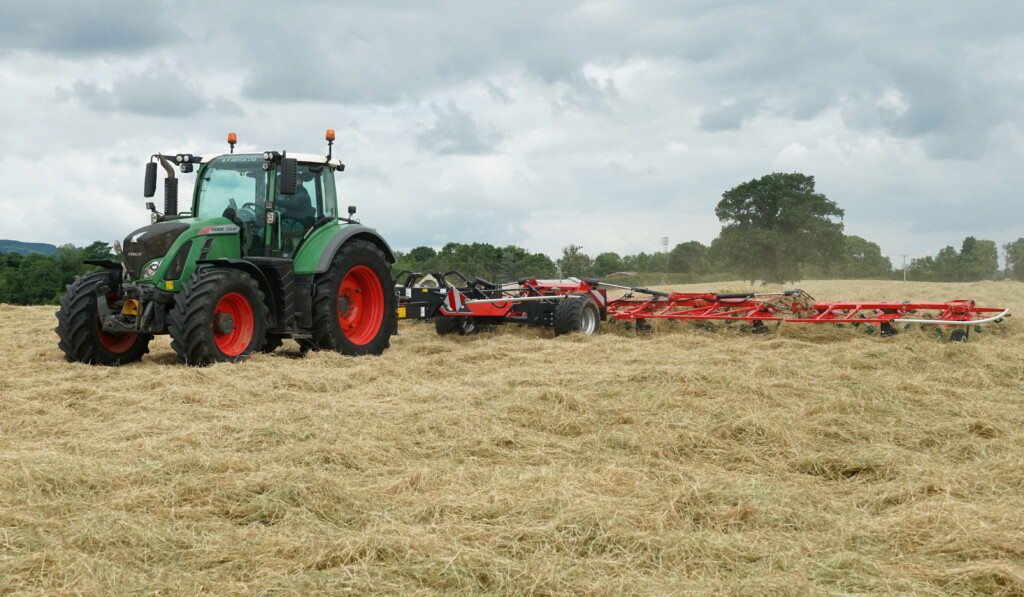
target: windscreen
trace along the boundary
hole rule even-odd
[[[233,208],[239,218],[246,222],[262,221],[267,193],[268,172],[263,169],[263,156],[237,155],[239,156],[223,156],[213,159],[204,170],[199,185],[195,215],[201,217],[224,216],[228,208]]]

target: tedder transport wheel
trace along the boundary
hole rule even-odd
[[[388,264],[380,249],[367,241],[353,240],[343,245],[337,252],[328,271],[316,277],[313,301],[313,345],[320,350],[335,350],[346,355],[379,355],[389,346],[391,335],[397,325],[396,295],[392,290],[394,285]]]
[[[202,367],[217,362],[244,360],[250,353],[261,351],[266,338],[267,314],[263,294],[255,280],[244,272],[230,269],[214,269],[195,272],[178,295],[169,316],[169,331],[172,339],[171,346],[176,353],[179,362]]]
[[[123,303],[118,296],[121,274],[115,270],[105,270],[76,278],[74,282],[66,287],[66,293],[60,300],[60,307],[56,314],[58,325],[55,330],[60,339],[59,347],[65,354],[65,359],[70,362],[81,362],[89,364],[116,365],[139,361],[149,351],[148,345],[153,335],[138,333],[114,334],[103,332],[100,326],[97,308],[97,300],[105,300],[112,312],[121,311]]]
[[[471,335],[480,331],[480,328],[472,317],[466,316],[455,316],[437,315],[434,319],[436,332],[440,335],[456,334],[461,335]]]
[[[284,336],[277,334],[268,334],[264,344],[260,350],[264,353],[270,354],[283,345]]]
[[[576,299],[572,296],[562,299],[555,308],[554,319],[554,331],[556,336],[575,332],[579,332],[589,335],[596,334],[600,326],[600,312],[593,300],[584,295],[576,295]]]

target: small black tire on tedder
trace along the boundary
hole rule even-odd
[[[139,361],[149,350],[148,345],[153,335],[145,333],[107,333],[102,330],[98,308],[98,301],[103,300],[110,311],[120,311],[123,303],[118,294],[121,279],[120,272],[115,270],[104,270],[76,278],[74,282],[66,286],[66,293],[60,300],[60,307],[56,314],[58,325],[55,330],[59,338],[59,348],[64,352],[66,361],[113,366]]]
[[[588,295],[570,295],[559,302],[555,308],[553,324],[555,336],[577,332],[588,335],[596,334],[600,327],[600,309]]]
[[[481,328],[472,316],[445,316],[439,315],[434,318],[435,328],[438,335],[448,335],[452,334],[463,335],[472,335],[478,333]]]

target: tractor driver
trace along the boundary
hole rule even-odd
[[[303,184],[297,186],[295,195],[279,195],[276,202],[276,206],[280,213],[281,221],[282,255],[287,257],[293,256],[294,252],[305,233],[314,223],[316,213],[309,193]]]

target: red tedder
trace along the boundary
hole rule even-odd
[[[765,322],[816,323],[864,325],[869,333],[879,330],[882,336],[896,335],[899,325],[921,324],[955,328],[950,337],[954,341],[966,340],[972,326],[980,330],[980,324],[1000,321],[1009,314],[1009,309],[977,306],[974,301],[961,299],[944,302],[874,301],[818,302],[802,289],[768,293],[678,293],[614,285],[594,279],[541,280],[525,278],[514,283],[495,284],[476,278],[470,280],[455,272],[434,275],[441,285],[436,288],[416,288],[412,284],[421,274],[412,274],[399,290],[399,318],[433,318],[439,333],[473,334],[482,325],[516,322],[555,328],[556,335],[576,331],[596,333],[602,320],[612,319],[634,322],[639,332],[649,327],[651,319],[740,322],[751,327],[755,333],[768,332]],[[620,298],[610,299],[601,286],[629,291]],[[458,276],[467,286],[457,287],[447,282],[446,276]]]
[[[965,340],[971,326],[991,322],[999,322],[1008,315],[1010,309],[978,307],[973,300],[962,299],[944,302],[872,301],[818,302],[802,289],[773,293],[670,293],[616,286],[631,291],[626,296],[608,301],[608,317],[628,321],[635,320],[640,328],[649,319],[741,321],[752,326],[755,332],[765,330],[764,322],[820,323],[866,325],[869,332],[879,329],[883,337],[897,334],[896,324],[928,324],[942,326],[965,326],[952,335],[953,340]],[[634,291],[649,295],[641,298],[634,297]]]

